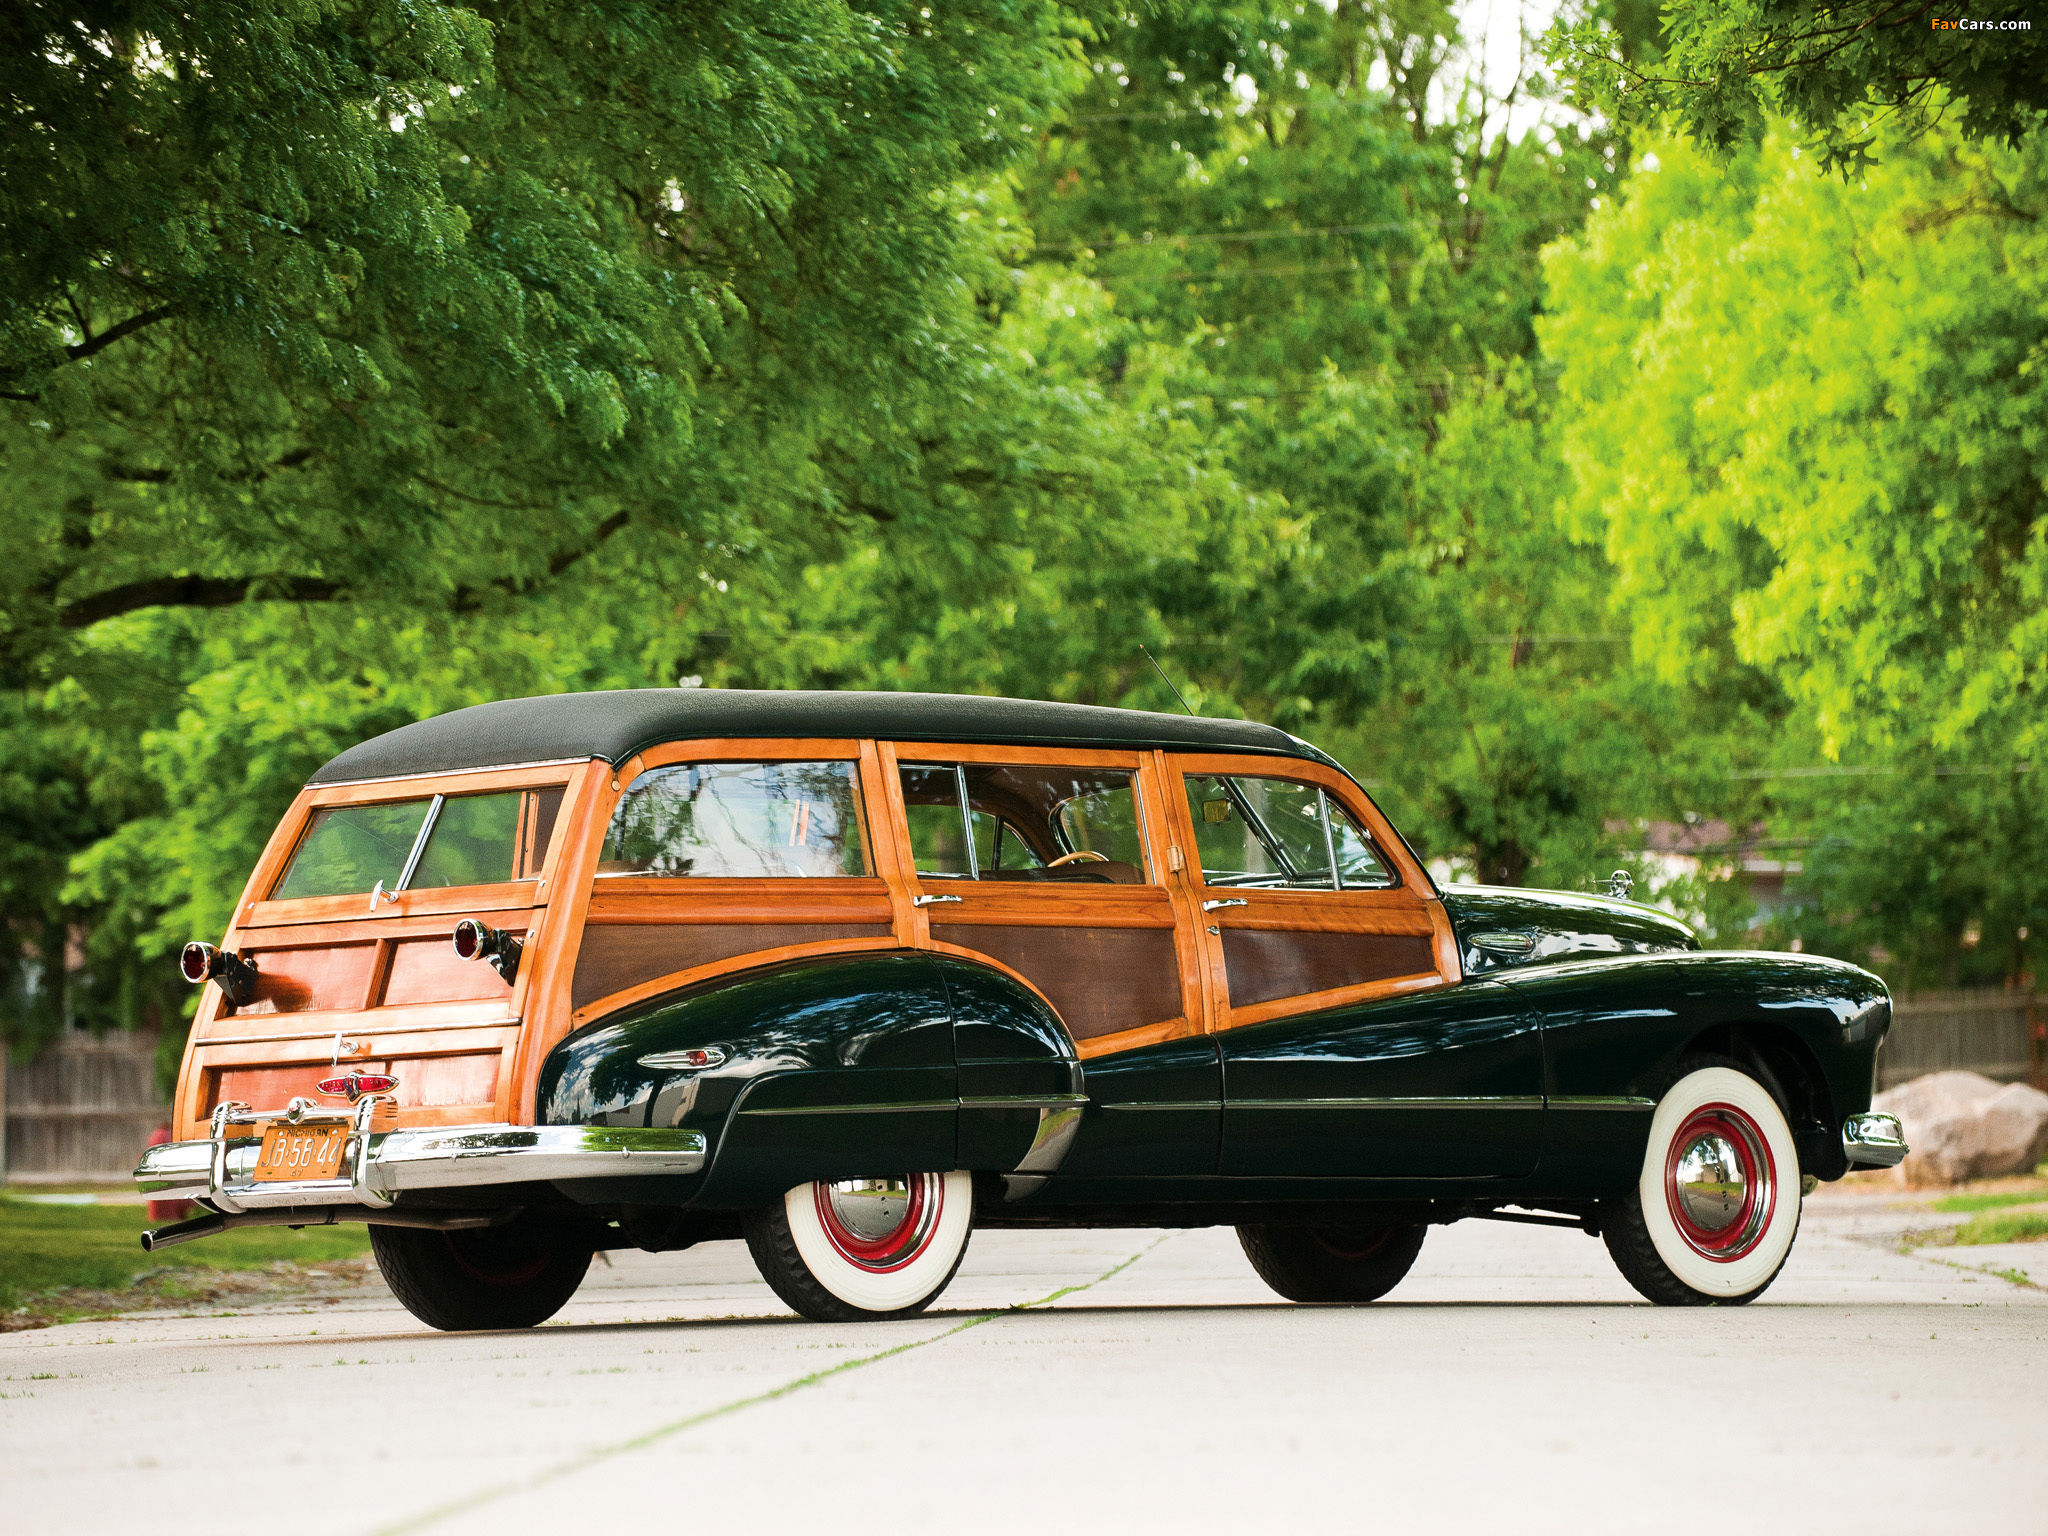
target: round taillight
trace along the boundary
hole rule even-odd
[[[488,931],[484,925],[475,919],[464,919],[456,925],[453,935],[454,950],[463,960],[475,960],[485,952],[485,937]]]
[[[214,972],[214,963],[217,952],[214,946],[194,940],[183,947],[180,960],[180,970],[185,980],[195,985],[202,984],[211,978]]]

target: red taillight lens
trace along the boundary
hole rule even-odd
[[[464,919],[455,926],[453,937],[453,944],[458,957],[467,960],[474,960],[484,953],[485,937],[489,930],[475,919]]]
[[[692,1049],[680,1053],[685,1064],[691,1067],[706,1067],[716,1063],[716,1059],[710,1052],[699,1049]]]
[[[364,1095],[386,1093],[395,1090],[399,1081],[394,1075],[353,1073],[332,1077],[318,1081],[317,1087],[322,1094],[348,1097],[352,1102]]]
[[[216,951],[214,946],[195,941],[184,946],[180,959],[180,970],[185,980],[195,985],[202,984],[213,976]]]

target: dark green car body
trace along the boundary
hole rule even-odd
[[[1452,886],[1442,893],[1465,957],[1465,979],[1453,986],[1336,1007],[1082,1061],[1045,1001],[1003,972],[956,956],[909,950],[787,962],[649,1000],[581,1030],[557,1045],[540,1075],[537,1122],[699,1130],[712,1149],[702,1172],[685,1178],[580,1181],[574,1195],[588,1205],[655,1205],[678,1213],[677,1242],[726,1232],[729,1215],[768,1203],[801,1182],[950,1169],[975,1171],[979,1225],[1196,1225],[1241,1220],[1358,1218],[1373,1213],[1443,1221],[1515,1207],[1582,1217],[1638,1179],[1654,1106],[1686,1057],[1709,1051],[1739,1062],[1784,1105],[1805,1175],[1829,1181],[1848,1170],[1840,1128],[1867,1105],[1891,1004],[1878,978],[1835,960],[1780,953],[1702,952],[1686,926],[1649,906],[1557,893]],[[672,1065],[689,1051],[707,1052],[708,1066]]]

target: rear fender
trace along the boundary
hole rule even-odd
[[[556,1047],[542,1067],[537,1088],[538,1123],[623,1125],[704,1130],[714,1149],[705,1172],[689,1179],[576,1192],[588,1199],[738,1207],[761,1203],[805,1180],[948,1169],[955,1157],[958,1083],[945,987],[930,956],[914,952],[868,953],[803,960],[725,978],[645,1001],[577,1031]]]
[[[572,1035],[554,1050],[539,1076],[538,1119],[543,1122],[701,1129],[712,1139],[712,1155],[703,1175],[647,1186],[591,1188],[586,1198],[739,1210],[766,1204],[797,1184],[814,1180],[962,1169],[1007,1173],[1052,1171],[1078,1122],[1079,1065],[1071,1040],[1045,1001],[1024,984],[993,968],[924,951],[820,957],[727,977],[636,1005]]]

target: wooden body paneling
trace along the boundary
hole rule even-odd
[[[532,1120],[534,1084],[547,1053],[574,1028],[649,996],[781,960],[912,947],[962,955],[1027,983],[1063,1018],[1082,1057],[1093,1058],[1325,1007],[1442,985],[1457,978],[1455,941],[1427,878],[1367,798],[1339,773],[1299,760],[1121,751],[820,740],[709,740],[652,747],[615,771],[602,761],[323,788],[302,793],[254,870],[224,946],[256,957],[263,980],[256,1002],[232,1013],[206,988],[177,1098],[178,1135],[193,1136],[216,1099],[286,1096],[339,1065],[388,1064],[400,1077],[406,1124]],[[597,878],[597,856],[618,799],[640,772],[680,761],[854,760],[870,877],[793,880]],[[918,879],[912,864],[896,770],[900,760],[1119,768],[1134,772],[1146,865],[1136,885]],[[563,790],[544,867],[527,878],[485,886],[405,892],[370,909],[368,895],[281,902],[266,900],[312,813],[326,805],[559,784]],[[1208,892],[1183,851],[1194,847],[1180,775],[1199,772],[1264,773],[1325,787],[1370,831],[1403,884],[1387,892]],[[469,916],[527,936],[517,984],[507,987],[489,965],[457,961],[448,942],[456,921]],[[1200,902],[1218,895],[1248,904],[1205,915]]]

